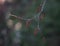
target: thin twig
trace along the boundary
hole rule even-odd
[[[37,15],[38,20],[36,21],[38,21],[37,26],[40,31],[40,29],[39,24],[40,26],[39,21],[39,17],[42,13],[44,9],[45,3],[46,5],[46,0],[44,0],[43,4],[41,8],[41,10]]]
[[[44,7],[45,5],[47,0],[44,0],[41,10],[38,14],[37,16],[41,15],[42,11],[43,13]]]
[[[18,19],[25,20],[32,20],[36,18],[38,16],[40,16],[43,10],[46,3],[46,0],[44,0],[44,1],[42,5],[41,11],[37,14],[33,15],[35,16],[30,19],[26,19],[19,16],[19,17],[15,15],[11,15],[13,14],[9,15],[12,16]]]

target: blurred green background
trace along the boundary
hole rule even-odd
[[[32,20],[30,24],[28,22],[29,21],[21,20],[20,20],[14,17],[10,17],[11,21],[12,19],[14,23],[14,25],[19,22],[23,23],[22,24],[22,28],[19,30],[18,28],[18,31],[14,30],[14,32],[13,30],[11,35],[12,39],[12,42],[15,37],[16,39],[16,36],[20,36],[20,46],[60,46],[60,0],[47,0],[46,5],[45,3],[44,9],[42,14],[45,13],[43,17],[43,15],[40,16],[42,16],[42,20],[39,20],[39,22],[40,30],[37,29],[35,32],[35,30],[37,27],[37,19],[39,18],[34,18],[36,19]],[[21,1],[17,0],[16,0],[16,4],[14,4],[11,10],[11,12],[12,14],[17,16],[20,17],[27,18],[25,19],[31,18],[37,14],[36,11],[39,6],[41,3],[41,1],[43,2],[44,0],[20,0]],[[27,28],[26,26],[27,26],[29,25],[29,27]],[[26,23],[26,21],[28,24],[26,25]],[[20,32],[20,34],[18,33],[16,32]],[[2,25],[4,26],[3,23]]]

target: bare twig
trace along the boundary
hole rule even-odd
[[[37,15],[37,16],[41,15],[42,11],[43,13],[44,7],[45,5],[47,0],[44,0],[41,10]]]
[[[46,3],[46,0],[44,0],[43,5],[42,3],[41,11],[37,14],[36,14],[30,19],[23,18],[19,16],[19,17],[15,15],[11,15],[13,14],[9,15],[12,16],[18,19],[25,20],[32,20],[36,18],[38,16],[40,16],[43,11],[44,7]]]
[[[38,21],[37,26],[40,31],[40,29],[39,24],[40,26],[39,21],[39,17],[42,13],[44,9],[45,3],[46,5],[46,0],[44,0],[43,4],[42,5],[41,10],[37,15],[38,20],[36,21]]]

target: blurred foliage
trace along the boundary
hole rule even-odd
[[[46,37],[46,38],[49,37],[49,38],[52,37],[52,35],[54,35],[54,32],[56,34],[57,31],[57,34],[58,34],[58,32],[60,32],[60,6],[59,5],[60,5],[60,0],[47,0],[45,7],[44,7],[45,16],[44,18],[43,21],[40,21],[40,27],[41,27],[41,30],[43,33],[45,38]],[[23,44],[23,46],[46,46],[45,44],[43,45],[43,42],[42,41],[41,33],[39,32],[38,35],[35,37],[33,33],[35,28],[36,28],[37,25],[37,21],[36,20],[33,20],[30,25],[28,29],[25,27],[25,23],[26,23],[25,21],[22,21],[23,25],[21,30],[21,34],[22,34],[22,44]],[[36,13],[35,11],[36,11],[37,8],[40,4],[42,0],[38,0],[35,2],[35,0],[29,0],[27,1],[27,0],[23,0],[20,4],[17,4],[17,6],[13,8],[13,10],[12,10],[12,14],[17,15],[17,16],[23,16],[24,18],[32,18],[33,15]],[[28,1],[32,1],[34,3],[31,5],[29,10],[26,10],[24,9],[25,8],[25,3],[27,3],[26,5],[28,4]],[[17,23],[18,22],[18,19],[14,19],[12,18],[15,21],[14,23]],[[26,2],[23,2],[23,1],[26,1]],[[25,13],[27,13],[25,14]],[[49,34],[49,33],[51,33]],[[47,35],[49,35],[47,36]],[[19,1],[18,1],[19,2]],[[36,18],[37,19],[37,18]],[[51,34],[51,35],[50,35]]]

